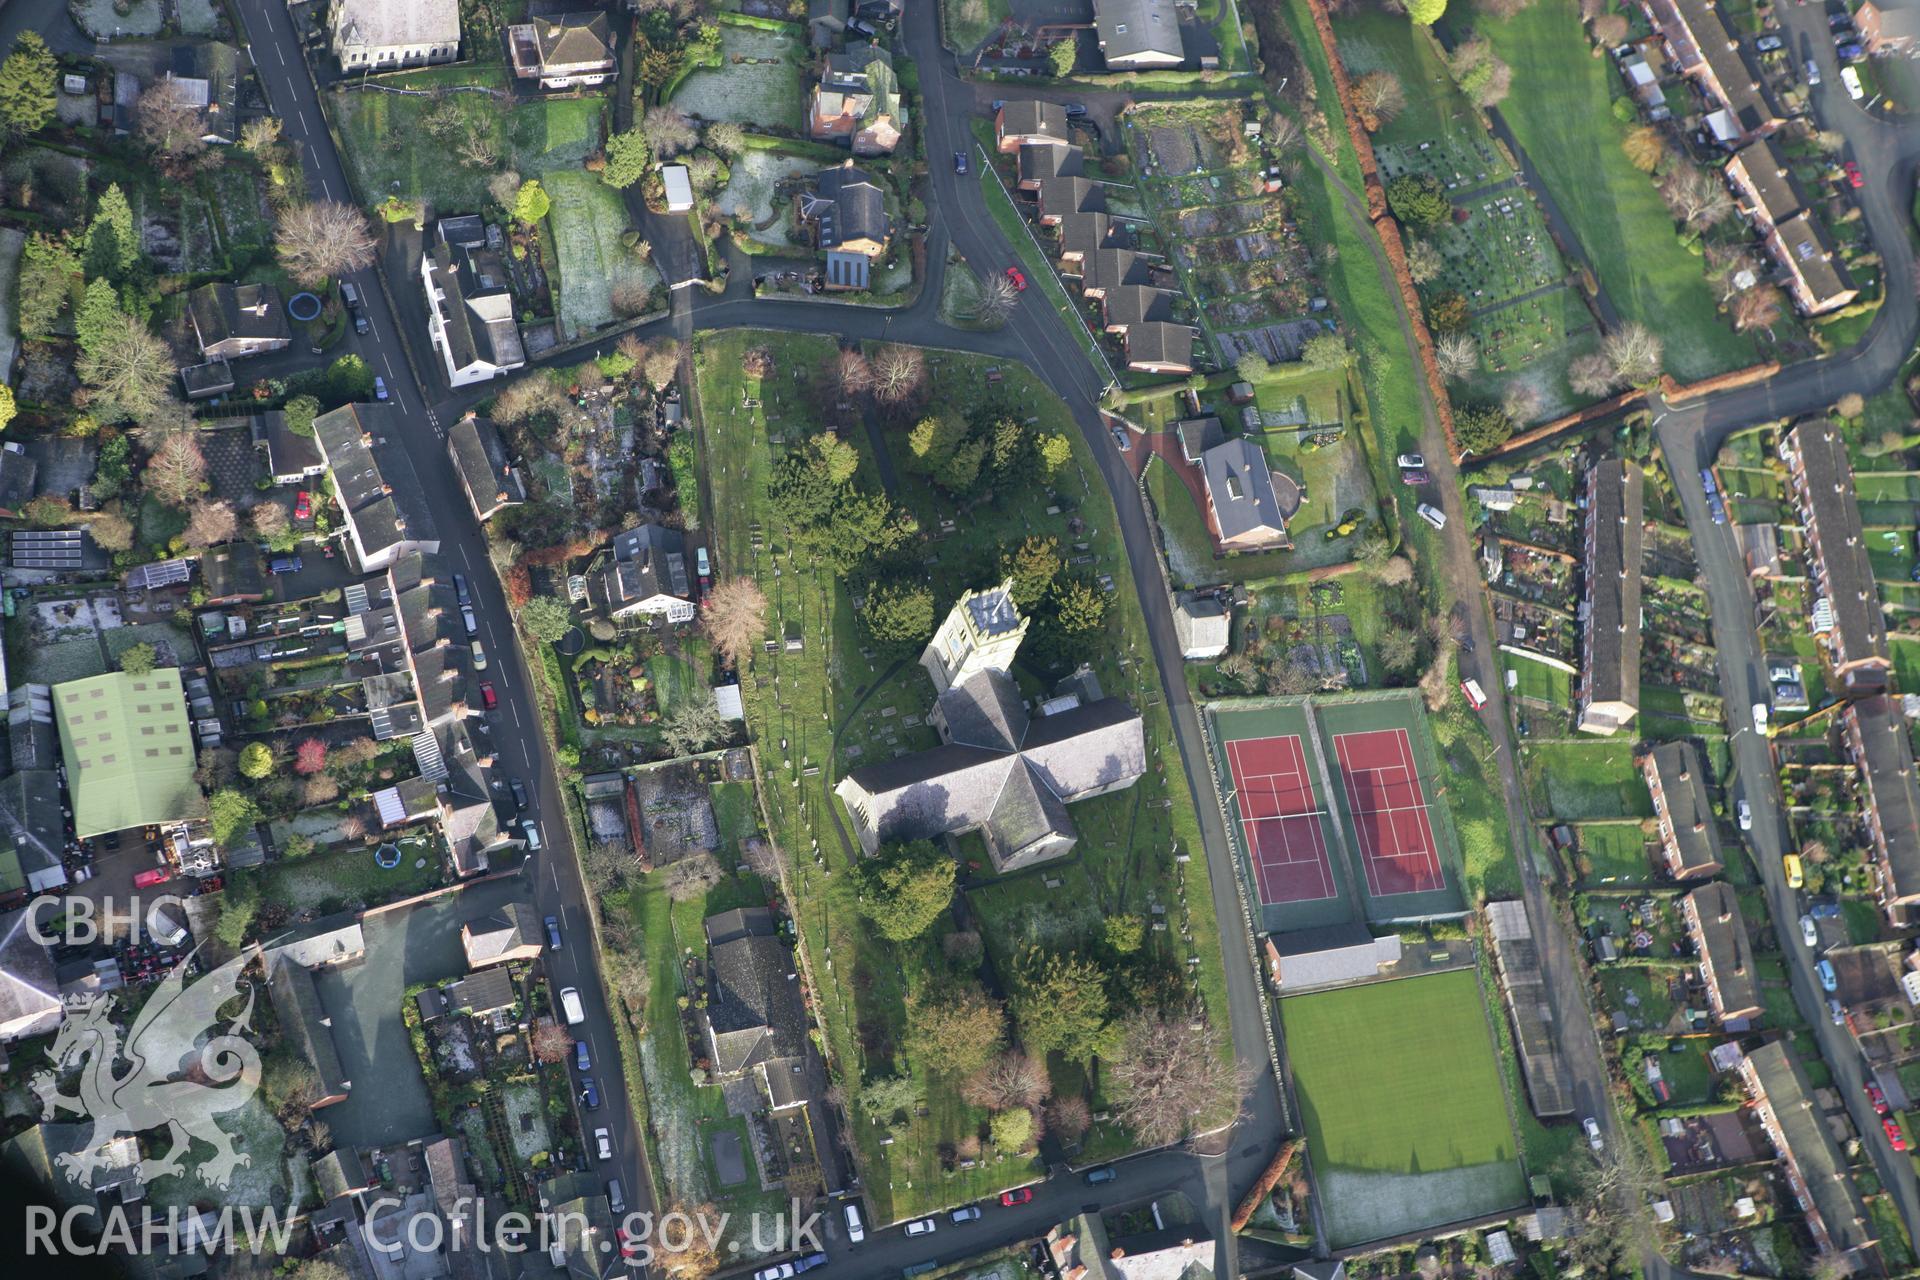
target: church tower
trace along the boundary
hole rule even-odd
[[[949,688],[981,672],[990,670],[1008,673],[1030,621],[1021,615],[1011,597],[1011,578],[994,587],[966,593],[957,601],[924,651],[921,660],[938,693],[944,694]]]

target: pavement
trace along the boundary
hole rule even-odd
[[[928,178],[927,280],[913,305],[891,311],[807,301],[754,299],[744,258],[730,253],[731,275],[717,294],[698,284],[686,220],[635,212],[674,288],[669,316],[639,330],[641,337],[737,327],[837,333],[844,342],[892,340],[1020,360],[1036,371],[1069,406],[1113,498],[1189,783],[1197,797],[1210,795],[1206,754],[1174,632],[1167,589],[1137,488],[1096,407],[1102,384],[1069,331],[1074,321],[1030,293],[1002,331],[964,334],[940,324],[936,314],[949,247],[983,273],[1017,260],[986,212],[977,176],[960,177],[935,160]],[[1225,1275],[1241,1270],[1226,1220],[1236,1199],[1277,1149],[1286,1116],[1226,837],[1217,808],[1202,802],[1198,814],[1225,956],[1235,1053],[1255,1074],[1241,1121],[1216,1157],[1178,1148],[1134,1156],[1097,1194],[1070,1173],[1056,1169],[1026,1206],[990,1209],[980,1221],[908,1240],[901,1229],[869,1230],[864,1244],[836,1260],[835,1275],[861,1280],[1036,1237],[1069,1215],[1177,1190],[1186,1193],[1223,1247]],[[1825,87],[1815,90],[1815,107],[1871,178],[1861,195],[1869,229],[1888,262],[1889,297],[1863,341],[1852,350],[1789,368],[1762,383],[1677,406],[1656,405],[1665,455],[1684,472],[1704,464],[1728,430],[1826,406],[1848,391],[1871,394],[1887,384],[1914,343],[1917,315],[1902,193],[1911,190],[1920,132],[1899,130],[1845,99],[1819,9],[1782,8],[1789,31],[1823,60]],[[1581,1113],[1599,1116],[1615,1140],[1606,1066],[1595,1036],[1569,931],[1545,893],[1499,680],[1480,674],[1530,912]],[[583,941],[547,959],[555,983],[579,986],[590,1012],[585,1028],[611,1105],[595,1121],[613,1126],[616,1160],[602,1171],[620,1175],[636,1211],[648,1210],[641,1143],[629,1111],[592,946],[584,945],[585,897],[568,826],[541,823],[545,849],[536,859],[537,902]],[[484,638],[499,664],[498,767],[530,780],[537,812],[563,812],[516,639],[495,575],[487,572],[485,538],[471,520],[443,516],[443,556],[466,571],[477,595]],[[493,391],[484,385],[428,401],[411,377],[396,376],[406,362],[386,293],[370,270],[355,277],[367,295],[373,330],[351,342],[388,381],[414,430],[404,438],[429,504],[442,514],[466,510],[443,459],[445,426]],[[270,0],[240,0],[262,79],[318,195],[352,199],[284,8]],[[1763,686],[1749,600],[1730,537],[1706,518],[1702,496],[1683,477],[1680,487],[1708,588],[1729,689]],[[969,122],[996,91],[965,82],[939,39],[937,5],[909,5],[899,38],[920,69],[928,156],[974,149]],[[1456,628],[1474,645],[1463,672],[1494,652],[1485,594],[1473,562],[1465,511],[1430,400],[1418,436],[1436,474],[1435,498],[1451,518],[1441,540],[1443,574]],[[1860,1056],[1821,1015],[1805,951],[1787,937],[1795,989],[1863,1129],[1872,1134],[1860,1085]],[[1789,930],[1798,911],[1779,879],[1778,849],[1785,831],[1771,783],[1754,790],[1756,838],[1778,929]],[[1912,1171],[1870,1137],[1873,1154],[1912,1231],[1920,1224]],[[1769,776],[1765,744],[1735,725],[1735,759],[1744,778]],[[1329,172],[1345,216],[1365,221],[1365,207]],[[846,1249],[837,1212],[826,1219],[827,1245],[838,1254]],[[0,37],[23,12],[42,6],[34,0],[0,11]],[[1648,1274],[1665,1277],[1672,1268],[1649,1258]],[[568,353],[574,361],[612,342]]]

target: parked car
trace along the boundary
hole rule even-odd
[[[523,818],[520,824],[523,838],[529,852],[536,853],[542,849],[542,842],[538,825],[530,818]]]
[[[979,1220],[982,1216],[982,1210],[977,1206],[970,1205],[954,1209],[949,1215],[951,1223],[955,1225],[963,1225],[970,1222]]]
[[[1111,430],[1112,436],[1119,451],[1123,452],[1129,452],[1131,448],[1131,441],[1129,433],[1123,428],[1114,426]]]
[[[491,681],[482,681],[479,686],[483,708],[490,711],[498,708],[498,697],[494,686]]]
[[[1810,948],[1817,947],[1819,942],[1818,929],[1817,923],[1812,916],[1803,914],[1800,918],[1799,922],[1804,944]]]
[[[1397,466],[1403,469],[1422,469],[1426,466],[1423,454],[1417,453],[1408,453],[1397,456]]]
[[[1819,86],[1822,82],[1821,73],[1815,60],[1810,58],[1805,60],[1804,67],[1805,79],[1808,86]]]
[[[1883,1092],[1876,1083],[1869,1081],[1864,1085],[1864,1091],[1876,1115],[1883,1117],[1891,1115],[1891,1109]]]
[[[592,1070],[589,1046],[585,1040],[575,1041],[575,1066],[578,1071],[585,1073]]]
[[[370,327],[363,298],[357,286],[350,282],[342,282],[340,289],[342,298],[349,311],[356,333],[363,334],[367,333]]]
[[[389,392],[382,376],[376,375],[374,379],[374,392],[376,400],[383,402],[389,400]]]
[[[578,1025],[586,1020],[584,1009],[578,989],[570,986],[561,989],[559,997],[564,1017],[568,1025]]]
[[[301,489],[297,494],[293,515],[295,520],[304,522],[312,518],[311,492]]]
[[[1834,997],[1827,997],[1827,1006],[1832,1024],[1836,1026],[1844,1026],[1846,1019],[1845,1010],[1841,1003]]]
[[[1849,11],[1839,10],[1829,13],[1828,17],[1830,29],[1836,30],[1852,28],[1853,23],[1853,16]]]
[[[826,1264],[829,1260],[827,1253],[817,1251],[792,1260],[796,1275]]]
[[[1420,503],[1416,509],[1418,516],[1437,530],[1444,529],[1446,525],[1446,517],[1443,512],[1427,503]]]
[[[1006,271],[1007,277],[1013,284],[1018,292],[1024,292],[1027,287],[1027,279],[1021,269],[1016,266],[1009,266]]]
[[[600,1097],[596,1082],[590,1077],[583,1077],[581,1082],[580,1097],[583,1108],[588,1111],[593,1111],[599,1109],[600,1103]]]
[[[1064,113],[1070,118],[1085,117],[1088,113],[1088,109],[1085,104],[1074,102],[1063,104]]]
[[[549,946],[553,950],[563,949],[562,936],[558,917],[553,915],[547,915],[544,920]]]
[[[1115,1181],[1118,1176],[1117,1170],[1111,1165],[1104,1165],[1085,1172],[1083,1179],[1088,1186],[1101,1185]]]
[[[303,559],[298,555],[274,557],[269,563],[269,573],[279,575],[300,572],[303,568]]]
[[[753,1280],[788,1280],[796,1274],[791,1261],[781,1263],[756,1271],[753,1275]]]
[[[957,150],[953,152],[954,173],[963,175],[968,172],[968,163],[966,154],[964,150]]]
[[[859,1206],[853,1203],[849,1203],[843,1206],[843,1214],[849,1242],[856,1245],[862,1243],[865,1237],[864,1226]]]
[[[456,594],[457,602],[462,606],[470,606],[472,601],[468,580],[463,574],[456,572],[451,575]]]
[[[462,605],[461,610],[461,615],[466,634],[470,637],[476,636],[478,632],[477,619],[471,605]]]
[[[1902,1129],[1898,1120],[1890,1116],[1883,1119],[1883,1130],[1895,1152],[1905,1152],[1907,1148],[1907,1143]]]
[[[1864,176],[1857,163],[1850,160],[1843,163],[1843,170],[1850,186],[1855,189],[1863,188],[1865,184]]]
[[[908,1222],[905,1227],[905,1232],[908,1237],[916,1237],[934,1233],[937,1229],[937,1225],[931,1217]]]
[[[1033,1191],[1031,1187],[1020,1187],[1002,1193],[999,1198],[1000,1204],[1004,1207],[1012,1207],[1029,1203],[1033,1198]]]
[[[622,1187],[618,1179],[612,1179],[605,1185],[610,1209],[617,1215],[624,1214],[626,1209]]]
[[[1603,1149],[1603,1139],[1597,1120],[1593,1117],[1585,1117],[1581,1123],[1591,1149],[1597,1152]]]
[[[1431,479],[1430,473],[1423,469],[1403,469],[1400,473],[1400,477],[1403,484],[1411,486],[1417,486],[1429,483]]]
[[[1769,710],[1765,702],[1756,702],[1751,705],[1751,713],[1754,731],[1758,735],[1764,737],[1768,736]]]
[[[1814,901],[1809,907],[1807,914],[1816,920],[1838,918],[1841,913],[1839,905],[1836,901],[1828,900]]]
[[[475,639],[471,647],[472,655],[472,666],[477,671],[483,671],[487,669],[488,663],[488,658],[481,641]]]
[[[509,779],[509,789],[514,801],[517,811],[524,811],[528,806],[528,793],[522,781],[516,777]]]
[[[1858,101],[1864,98],[1864,89],[1857,70],[1851,66],[1841,68],[1841,81],[1851,99]]]
[[[173,877],[172,869],[161,867],[150,868],[135,875],[133,879],[134,888],[143,889],[150,888],[165,883]]]
[[[1815,966],[1816,974],[1823,989],[1829,993],[1837,991],[1837,973],[1830,960],[1822,959]]]
[[[1736,810],[1739,829],[1743,831],[1752,831],[1752,810],[1749,802],[1743,798],[1737,802]]]
[[[1769,34],[1761,36],[1755,40],[1755,49],[1760,52],[1771,52],[1781,50],[1784,46],[1784,41],[1780,36]]]
[[[1866,57],[1866,47],[1857,40],[1850,38],[1836,45],[1836,53],[1838,57],[1847,62],[1856,62]]]
[[[1784,874],[1789,888],[1797,890],[1804,886],[1804,874],[1802,861],[1797,854],[1789,853],[1783,855],[1782,861]]]
[[[610,1161],[613,1157],[613,1151],[609,1129],[602,1127],[594,1130],[594,1138],[598,1159],[602,1161]]]

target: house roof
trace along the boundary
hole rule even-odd
[[[1777,254],[1794,274],[1801,279],[1816,308],[1856,288],[1844,265],[1837,257],[1833,240],[1822,223],[1803,212],[1776,227],[1771,237]]]
[[[1779,1128],[1779,1136],[1805,1184],[1830,1239],[1843,1251],[1861,1247],[1873,1239],[1864,1205],[1849,1171],[1849,1165],[1830,1132],[1808,1076],[1785,1040],[1775,1040],[1751,1051],[1746,1058]]]
[[[1128,235],[1124,226],[1113,221],[1108,214],[1098,211],[1064,213],[1059,224],[1062,253],[1086,255],[1102,248],[1125,248],[1128,243]]]
[[[139,675],[119,671],[60,684],[52,688],[53,708],[72,794],[76,835],[80,838],[197,816],[205,812],[205,801],[194,779],[196,762],[179,668],[163,668]]]
[[[608,15],[603,11],[568,13],[555,18],[533,17],[531,21],[541,62],[548,67],[612,62],[612,44]]]
[[[1161,322],[1149,322],[1129,328],[1125,336],[1125,351],[1128,362],[1163,364],[1191,368],[1192,362],[1193,332],[1188,326]]]
[[[1593,701],[1638,704],[1641,636],[1640,591],[1643,536],[1643,474],[1639,467],[1625,460],[1609,459],[1596,464],[1590,481],[1588,514],[1592,553],[1584,568],[1590,609],[1586,624],[1589,630],[1587,687]]]
[[[343,1095],[351,1089],[342,1067],[323,1005],[311,972],[291,957],[279,957],[269,962],[269,989],[282,1033],[292,1037],[298,1055],[314,1068],[322,1097]]]
[[[1171,322],[1173,314],[1173,293],[1165,289],[1139,285],[1123,285],[1106,292],[1103,301],[1103,316],[1107,324],[1131,326],[1150,322]]]
[[[1173,614],[1176,636],[1184,650],[1225,647],[1230,641],[1231,617],[1225,606],[1214,596],[1196,596],[1191,593],[1181,593],[1176,596]]]
[[[1728,162],[1729,172],[1744,181],[1767,221],[1775,225],[1787,220],[1808,207],[1807,196],[1781,152],[1771,139],[1762,138],[1740,149]]]
[[[849,163],[821,171],[817,176],[813,201],[809,204],[809,214],[818,224],[821,248],[830,249],[851,241],[866,240],[885,242],[890,234],[883,192],[867,172]]]
[[[313,435],[295,433],[288,428],[284,411],[273,410],[254,416],[254,440],[265,448],[271,472],[275,475],[289,475],[302,474],[325,465],[317,440]]]
[[[505,267],[498,254],[483,248],[450,245],[437,243],[428,258],[434,286],[444,293],[442,326],[451,362],[456,371],[483,362],[501,368],[514,368],[525,362],[525,352],[516,322]]]
[[[707,917],[702,925],[709,947],[715,947],[744,937],[757,936],[775,936],[776,928],[772,912],[765,907],[738,907]]]
[[[1046,137],[1065,143],[1072,139],[1064,107],[1056,103],[1037,100],[1012,100],[1006,102],[1001,109],[999,119],[1000,136]]]
[[[284,306],[276,288],[268,284],[243,284],[211,283],[196,289],[189,295],[188,310],[203,349],[229,339],[289,342],[292,336]]]
[[[1748,61],[1740,41],[1713,0],[1670,0],[1692,33],[1699,54],[1725,94],[1725,106],[1745,132],[1751,132],[1780,116],[1759,76]]]
[[[684,533],[658,524],[642,524],[617,534],[611,544],[611,559],[604,564],[599,582],[611,612],[663,596],[689,600],[691,589],[686,559]]]
[[[1084,177],[1063,175],[1040,179],[1038,187],[1038,202],[1041,215],[1047,217],[1063,216],[1073,213],[1105,212],[1106,206],[1105,187]]]
[[[1151,263],[1144,255],[1125,248],[1101,248],[1085,255],[1082,264],[1082,289],[1113,289],[1130,285],[1147,285],[1152,277]]]
[[[0,916],[0,1043],[52,1030],[59,1022],[63,1011],[50,950],[36,940],[28,926],[30,912],[24,909]]]
[[[0,508],[11,511],[20,509],[35,496],[38,467],[37,461],[21,447],[0,447]]]
[[[1397,964],[1402,956],[1402,939],[1397,933],[1376,937],[1356,921],[1339,925],[1285,932],[1268,938],[1268,961],[1278,983],[1290,993],[1378,977],[1382,969]]]
[[[514,1002],[516,995],[510,971],[503,967],[492,967],[475,971],[445,985],[443,990],[451,1007],[456,1010],[482,1015],[510,1007]]]
[[[11,848],[18,856],[22,872],[30,879],[58,872],[56,884],[64,884],[66,879],[63,863],[65,848],[64,815],[58,776],[51,769],[23,769],[0,780],[0,848]]]
[[[1081,148],[1056,141],[1026,143],[1020,146],[1017,158],[1017,180],[1023,184],[1055,177],[1072,177],[1081,175],[1084,169],[1084,156]]]
[[[1806,420],[1792,429],[1787,439],[1798,463],[1798,496],[1801,514],[1818,546],[1819,587],[1833,610],[1834,629],[1840,634],[1840,647],[1850,662],[1873,657],[1885,659],[1888,653],[1886,625],[1870,560],[1847,445],[1838,428],[1824,418]]]
[[[364,1165],[353,1146],[339,1147],[310,1162],[310,1173],[323,1201],[364,1189],[371,1185]]]
[[[711,948],[707,1018],[713,1036],[716,1074],[729,1076],[766,1060],[798,1056],[807,1045],[807,1017],[794,974],[797,970],[791,952],[779,938],[762,934],[748,934]]]
[[[340,42],[347,45],[377,48],[402,45],[433,45],[457,43],[461,39],[458,0],[408,0],[404,3],[395,3],[391,0],[336,0],[330,12],[330,23]]]
[[[1885,873],[1891,881],[1895,896],[1903,898],[1920,893],[1920,783],[1916,783],[1914,758],[1900,706],[1891,695],[1878,694],[1849,703],[1846,713],[1853,720],[1860,742],[1862,759],[1857,762],[1867,784],[1869,806],[1887,843]]]
[[[1179,27],[1178,11],[1172,0],[1095,0],[1095,23],[1103,53],[1110,63],[1151,55],[1178,60],[1184,59],[1184,49]]]
[[[1176,423],[1175,432],[1181,444],[1183,456],[1189,461],[1198,463],[1206,452],[1224,441],[1225,437],[1220,418],[1210,415],[1205,417],[1184,419]]]
[[[463,482],[482,508],[497,503],[520,503],[526,500],[525,486],[520,473],[508,463],[505,448],[497,428],[491,421],[469,414],[454,425],[448,432],[449,451]]]
[[[1721,1006],[1735,1016],[1762,1005],[1759,982],[1752,951],[1752,946],[1734,889],[1724,882],[1716,881],[1703,885],[1689,894],[1700,949],[1719,994]]]
[[[406,429],[398,408],[391,403],[348,404],[314,419],[315,433],[335,485],[336,495],[364,559],[406,541],[438,543],[430,505],[416,500],[403,517],[390,493],[420,494],[421,488],[398,439]]]
[[[1692,742],[1683,740],[1661,744],[1650,753],[1648,763],[1664,797],[1665,815],[1673,833],[1672,838],[1682,872],[1724,866],[1724,857],[1707,790],[1707,776],[1698,751]]]
[[[1263,530],[1284,533],[1289,513],[1282,506],[1264,451],[1248,437],[1240,436],[1209,448],[1202,456],[1201,467],[1221,539],[1227,542]]]
[[[462,927],[462,937],[467,963],[471,969],[493,963],[525,947],[540,949],[545,941],[541,920],[533,903],[528,900],[504,903],[499,909],[483,917],[466,922]]]

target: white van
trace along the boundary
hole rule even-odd
[[[585,1018],[584,1010],[578,990],[572,986],[561,989],[559,996],[564,1016],[568,1025],[578,1025],[584,1022]]]
[[[858,1205],[854,1203],[849,1203],[844,1206],[844,1217],[850,1243],[855,1244],[863,1243],[865,1234],[864,1227]]]

